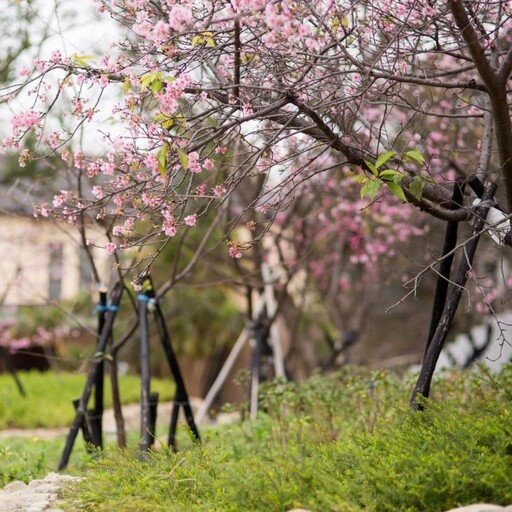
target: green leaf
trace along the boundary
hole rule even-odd
[[[400,182],[403,178],[403,174],[398,171],[391,169],[385,169],[379,173],[379,178],[385,181],[391,181],[396,183]]]
[[[186,126],[187,122],[187,121],[184,115],[180,112],[178,113],[177,113],[174,119],[176,120],[176,122],[183,126]]]
[[[363,186],[360,191],[360,197],[363,198],[366,196],[368,196],[372,202],[373,201],[382,184],[381,180],[373,179],[368,179],[366,183]]]
[[[179,160],[184,170],[188,170],[189,166],[188,158],[188,154],[184,151],[182,149],[178,149],[177,151]]]
[[[378,174],[378,170],[376,167],[372,162],[368,161],[365,160],[365,163],[370,170],[373,174],[376,178],[377,177],[379,173]]]
[[[71,57],[71,61],[78,66],[84,67],[88,67],[91,65],[87,62],[96,58],[94,55],[79,55],[75,52]]]
[[[153,84],[153,82],[157,80],[161,82],[162,77],[161,72],[156,71],[152,71],[141,78],[141,91],[144,91]]]
[[[253,62],[257,62],[259,60],[259,56],[253,53],[241,52],[241,62],[244,64],[248,64]]]
[[[153,288],[153,287],[150,279],[144,278],[144,279],[141,286],[141,291],[144,292],[148,292],[154,289]]]
[[[174,119],[162,113],[160,113],[156,115],[154,120],[159,123],[165,129],[170,130],[174,124]]]
[[[169,130],[171,129],[174,124],[174,120],[171,118],[169,118],[163,122],[161,124],[164,129]]]
[[[405,155],[406,160],[412,161],[410,160],[412,160],[417,162],[423,165],[425,164],[425,161],[423,156],[419,150],[415,149],[406,152]]]
[[[207,45],[211,47],[215,47],[217,45],[213,36],[213,32],[209,31],[206,31],[201,34],[198,34],[193,37],[191,43],[192,47],[206,43]]]
[[[395,151],[387,151],[383,153],[376,159],[375,166],[377,169],[388,162],[389,160],[397,154]]]
[[[368,186],[367,194],[369,197],[371,201],[373,201],[375,197],[381,186],[382,182],[379,180],[371,180]]]
[[[360,197],[362,200],[365,196],[366,195],[368,186],[371,180],[365,179],[364,183],[360,190]]]
[[[339,16],[335,15],[333,17],[331,28],[333,33],[336,34],[337,30],[338,30],[341,23]]]
[[[168,143],[164,143],[164,144],[157,154],[158,169],[160,174],[164,177],[167,171],[168,155],[170,149],[170,145]]]
[[[130,82],[129,77],[126,77],[123,84],[123,91],[125,95],[128,94],[128,93],[130,89]]]
[[[425,181],[422,177],[418,176],[416,176],[412,181],[409,187],[410,192],[412,193],[417,200],[420,200],[422,196],[424,187],[425,185]]]
[[[407,202],[404,192],[401,187],[397,184],[393,182],[386,182],[387,187],[388,187],[391,192],[402,200],[402,201]]]
[[[157,78],[151,83],[151,91],[155,94],[161,91],[162,87],[162,82],[161,80]]]
[[[204,38],[202,36],[198,35],[194,36],[191,43],[193,47],[197,45],[201,44],[204,42]]]
[[[152,79],[150,75],[145,75],[141,80],[141,91],[143,91],[147,89],[150,85],[152,81]]]

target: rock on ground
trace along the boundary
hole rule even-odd
[[[472,505],[455,508],[446,512],[492,512],[500,510],[503,511],[512,512],[512,505],[505,507],[500,506],[496,505],[483,503],[473,504]]]
[[[35,480],[31,481],[28,485],[20,481],[15,481],[10,483],[0,491],[0,512],[63,512],[58,508],[58,491],[62,483],[80,479],[80,477],[75,477],[68,475],[62,475],[54,473],[50,473],[43,479]]]
[[[500,506],[491,504],[479,503],[481,504],[474,504],[467,506],[460,507],[451,509],[446,512],[492,512],[500,510],[501,511],[512,512],[512,505],[505,507]],[[294,509],[287,512],[311,512],[305,509]]]

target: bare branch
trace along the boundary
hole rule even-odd
[[[468,47],[470,53],[477,68],[480,75],[489,89],[495,90],[497,85],[497,76],[485,54],[485,50],[481,44],[478,34],[472,24],[462,0],[449,0],[449,4],[452,14],[459,29]]]

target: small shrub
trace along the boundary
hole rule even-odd
[[[481,374],[468,374],[457,381],[455,394],[446,392],[454,384],[448,380],[440,383],[440,393],[445,398],[441,403],[426,402],[426,410],[420,413],[399,407],[392,419],[382,422],[374,433],[361,432],[345,443],[339,443],[331,447],[337,452],[339,477],[347,482],[348,498],[368,510],[395,511],[442,511],[459,504],[468,504],[476,501],[507,504],[512,503],[510,480],[512,476],[512,458],[509,451],[512,428],[511,402],[485,383]],[[508,377],[504,374],[500,381],[504,384]],[[461,385],[467,389],[461,394]]]
[[[391,376],[359,369],[348,369],[329,377],[316,376],[305,384],[277,382],[266,385],[261,398],[262,411],[257,421],[236,423],[202,432],[203,442],[200,446],[183,436],[184,430],[180,427],[182,452],[176,453],[164,449],[151,453],[142,463],[137,452],[110,450],[87,466],[86,480],[65,490],[68,511],[142,511],[231,512],[240,511],[283,512],[293,508],[304,508],[313,512],[443,511],[456,506],[477,502],[512,503],[511,479],[512,475],[512,393],[512,368],[507,368],[497,377],[486,372],[452,373],[435,379],[433,399],[425,403],[425,412],[411,412],[406,405],[412,383]]]

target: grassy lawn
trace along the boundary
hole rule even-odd
[[[11,376],[7,374],[0,374],[0,431],[10,428],[25,429],[69,427],[73,421],[74,415],[72,400],[80,397],[84,388],[86,375],[76,373],[34,372],[20,372],[19,376],[27,392],[25,397],[20,395]],[[30,437],[0,438],[0,486],[17,479],[26,481],[43,476],[51,471],[55,471],[64,446],[65,434],[49,440],[35,436]],[[75,443],[67,473],[79,474],[87,463],[94,459],[95,455],[88,454],[80,435]],[[140,379],[135,376],[120,376],[120,385],[123,404],[139,402],[140,390]],[[174,383],[170,380],[152,379],[152,391],[159,391],[161,401],[170,400],[174,393]],[[111,407],[111,397],[110,380],[105,379],[105,408]]]
[[[112,447],[95,456],[86,455],[82,447],[74,452],[69,472],[84,474],[87,479],[64,490],[67,511],[113,511],[119,512],[198,511],[284,511],[299,507],[319,512],[390,511],[443,511],[456,506],[478,502],[488,502],[507,505],[512,502],[512,367],[497,377],[483,371],[448,374],[434,382],[434,394],[423,413],[411,412],[406,405],[413,381],[353,367],[327,377],[316,376],[305,383],[273,383],[264,388],[261,398],[261,412],[257,421],[247,421],[201,431],[203,442],[195,445],[182,427],[178,454],[161,447],[141,462],[137,449],[137,434],[133,436],[128,450],[122,452]],[[11,440],[11,467],[15,457],[25,452],[27,463],[19,477],[30,467],[34,475],[56,465],[62,445],[34,440],[23,444]]]
[[[19,394],[12,377],[8,374],[0,374],[0,430],[8,428],[18,428],[27,429],[41,427],[45,428],[68,427],[74,419],[73,400],[81,397],[86,379],[86,374],[45,372],[32,371],[34,372],[20,372],[19,376],[28,395],[24,398]],[[140,391],[140,380],[137,376],[126,375],[120,377],[121,398],[123,403],[134,403],[139,401]],[[160,401],[170,400],[174,392],[174,383],[170,380],[152,379],[152,391],[160,392]],[[107,377],[105,381],[105,407],[111,407],[111,396],[110,381]]]

